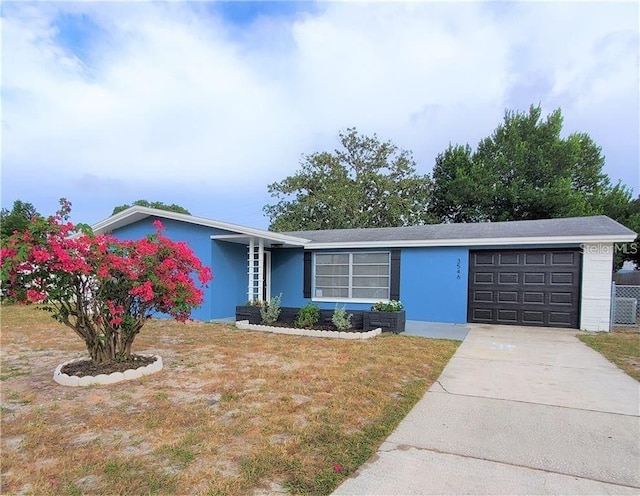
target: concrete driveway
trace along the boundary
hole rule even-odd
[[[437,381],[367,463],[334,492],[339,495],[514,494],[640,494],[640,384],[577,339],[574,331],[541,328],[471,325],[468,335]]]

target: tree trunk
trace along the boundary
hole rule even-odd
[[[85,308],[83,304],[90,305],[83,297],[83,289],[80,285],[77,289],[77,297],[75,302],[67,303],[60,303],[60,318],[63,323],[74,330],[85,342],[91,360],[97,364],[111,363],[126,360],[130,357],[132,344],[135,338],[145,323],[144,310],[138,315],[124,315],[121,323],[115,326],[109,323],[106,318],[98,314],[95,307]]]

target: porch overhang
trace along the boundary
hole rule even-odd
[[[271,248],[297,248],[304,247],[310,240],[301,238],[258,230],[252,230],[252,232],[238,232],[227,234],[218,234],[209,236],[211,240],[240,244],[247,247],[247,300],[251,302],[262,301],[269,301],[271,297],[270,292],[271,268]]]
[[[308,239],[300,238],[272,233],[265,235],[266,231],[262,233],[250,234],[233,234],[211,235],[210,238],[212,240],[223,241],[247,245],[253,243],[258,244],[261,240],[264,248],[290,248],[303,247],[310,242]]]

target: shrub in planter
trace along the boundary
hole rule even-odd
[[[380,327],[385,332],[392,332],[397,333],[404,332],[406,315],[401,301],[390,300],[385,302],[378,302],[373,305],[370,312],[365,312],[363,318],[363,328],[365,331]]]
[[[334,312],[332,316],[332,322],[339,331],[345,331],[352,327],[351,319],[354,315],[346,313],[346,306],[341,308],[336,305]]]
[[[294,323],[295,327],[308,329],[313,327],[319,320],[320,316],[320,312],[319,307],[313,303],[309,303],[301,308],[298,314]]]
[[[383,301],[377,302],[373,305],[371,309],[372,311],[387,312],[398,312],[404,310],[403,304],[399,301],[393,300]]]
[[[236,306],[236,311],[235,313],[236,321],[247,320],[252,324],[260,324],[262,321],[261,313],[262,303],[261,301],[259,305],[254,302],[248,302],[245,304]]]
[[[268,303],[264,302],[264,303],[260,305],[260,313],[263,324],[269,325],[275,323],[278,319],[281,310],[280,309],[282,293],[277,296],[272,297]]]

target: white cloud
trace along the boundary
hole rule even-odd
[[[505,108],[515,103],[521,108],[541,101],[546,112],[560,106],[570,130],[591,133],[610,156],[638,160],[636,135],[634,148],[618,142],[610,124],[598,121],[617,114],[620,129],[637,129],[638,47],[637,7],[618,4],[450,3],[326,3],[312,13],[260,19],[245,27],[232,26],[199,4],[77,3],[11,5],[3,14],[3,182],[49,170],[80,185],[101,184],[100,192],[135,191],[137,185],[178,185],[186,191],[225,191],[243,186],[253,190],[294,172],[301,154],[335,147],[337,131],[353,125],[413,150],[424,173],[432,167],[434,156],[452,142],[475,144],[499,124]],[[75,55],[56,32],[57,15],[86,15],[100,28],[89,42],[91,56]],[[609,165],[618,175],[633,183],[634,176]]]

